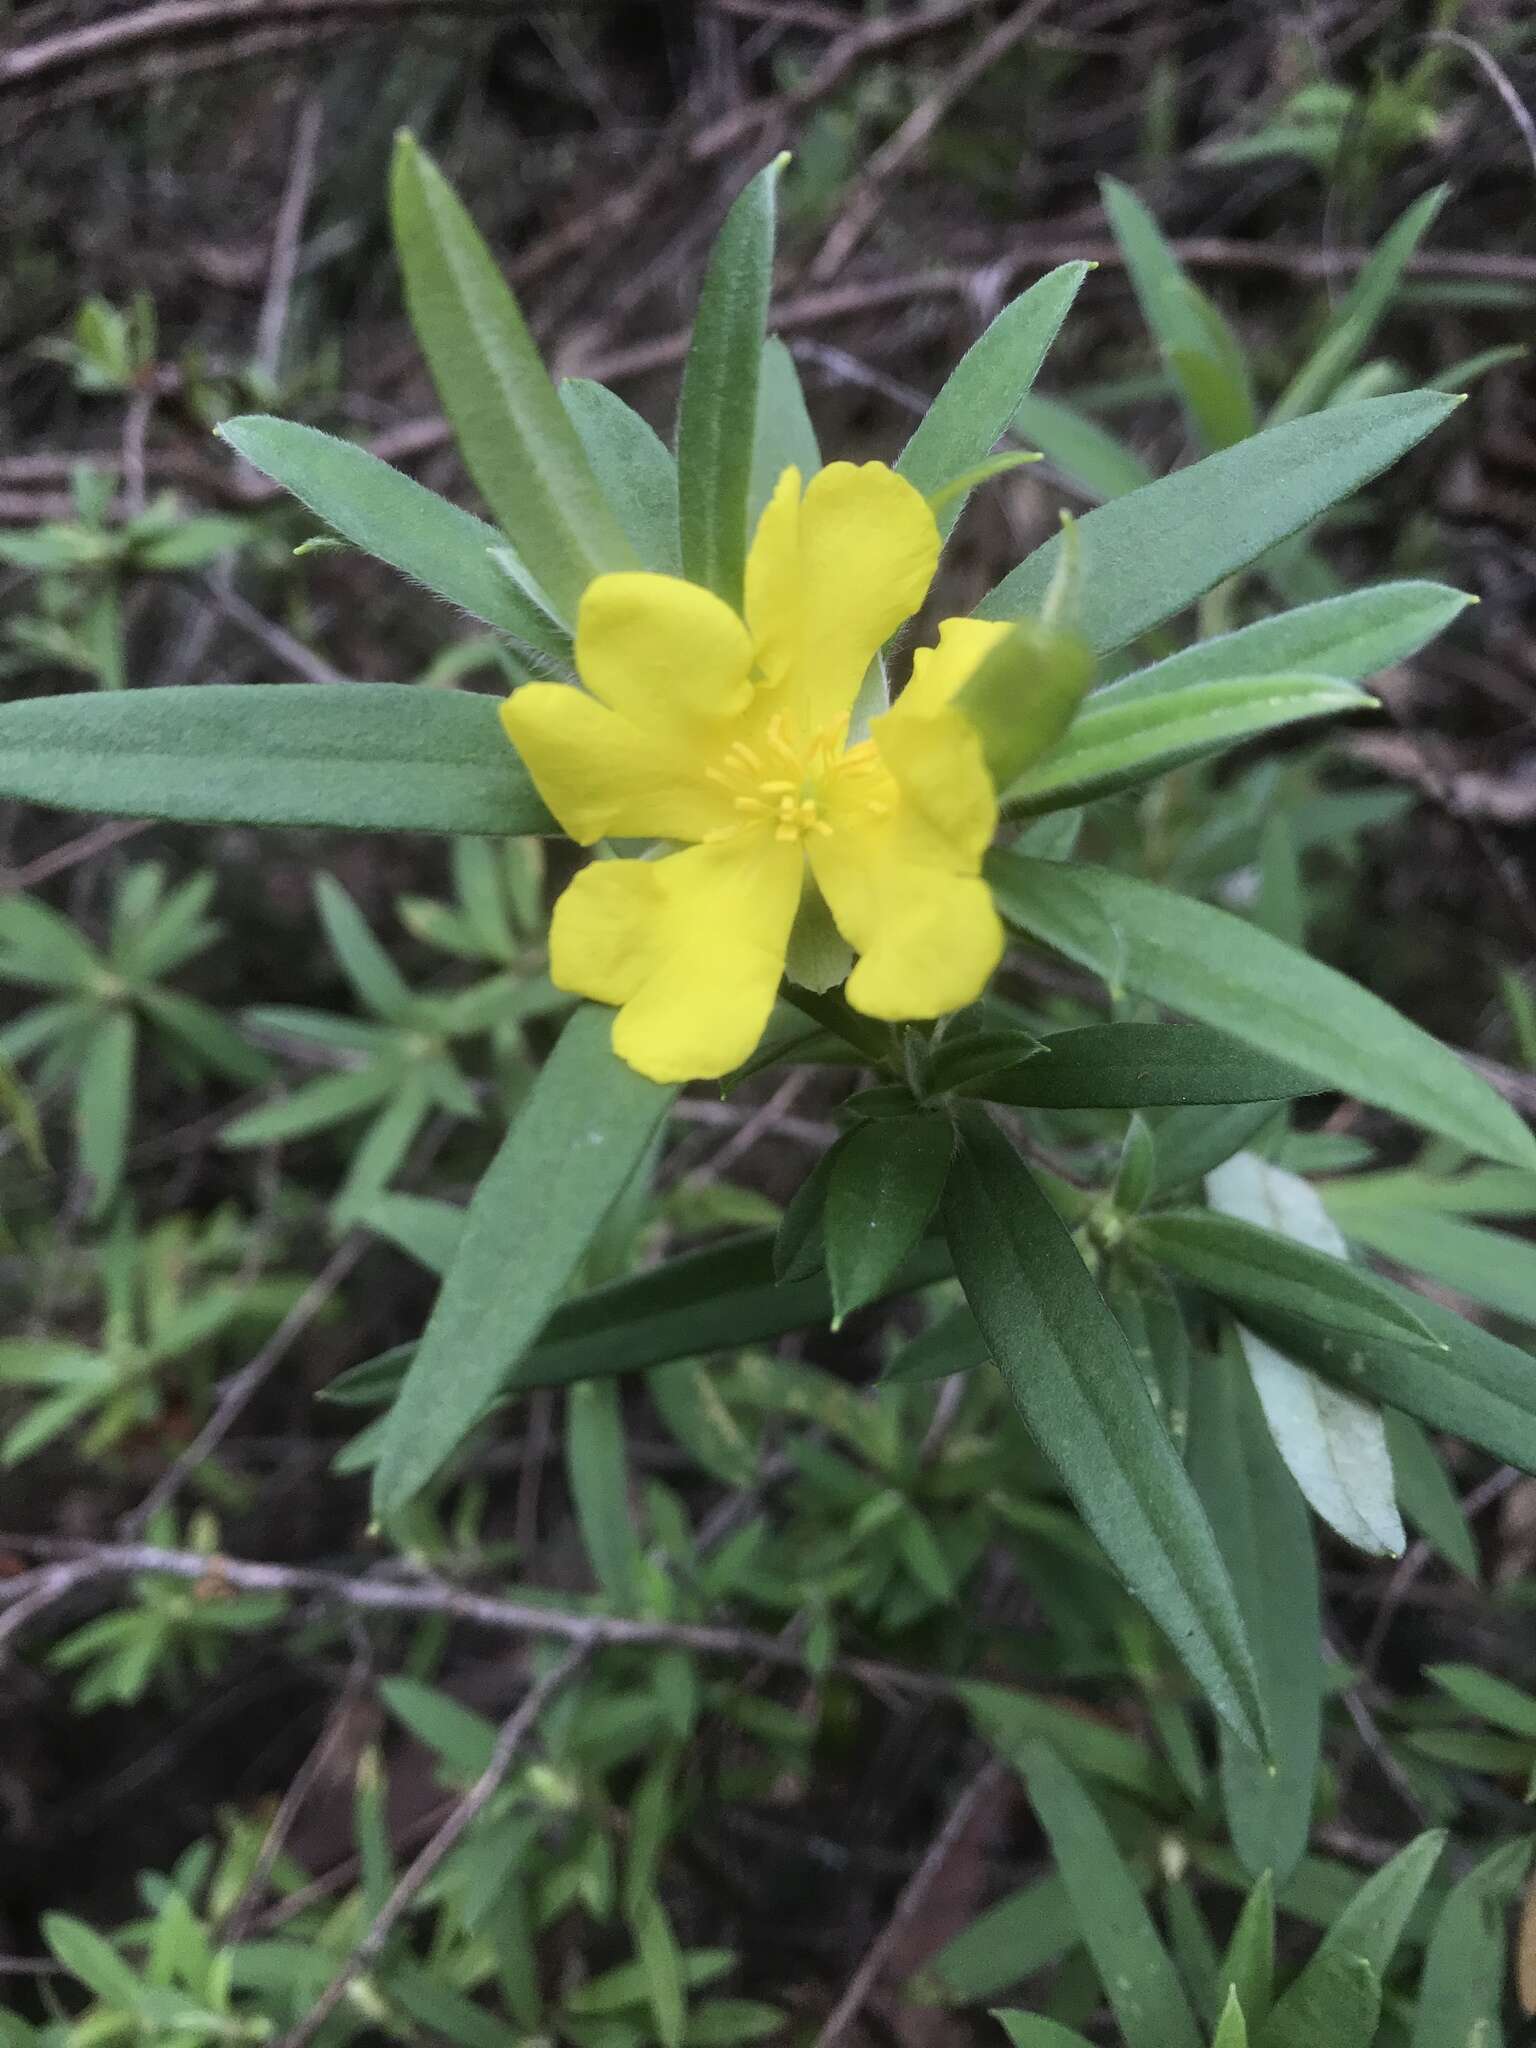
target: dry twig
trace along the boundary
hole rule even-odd
[[[536,1681],[500,1729],[488,1765],[395,1884],[371,1927],[302,2022],[283,2036],[274,2048],[306,2048],[348,1992],[382,1952],[394,1930],[454,1846],[489,1803],[534,1732],[544,1708],[575,1675],[591,1651],[578,1645]]]

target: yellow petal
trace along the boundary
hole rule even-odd
[[[900,792],[898,811],[910,851],[916,857],[975,872],[994,835],[998,816],[997,800],[979,733],[960,712],[943,707],[927,715],[903,709],[905,692],[895,708],[872,721],[869,734]]]
[[[910,679],[898,698],[894,710],[906,717],[927,716],[950,702],[996,645],[1008,637],[1013,628],[1010,621],[990,622],[958,617],[941,623],[936,647],[918,649],[913,655]]]
[[[864,1014],[891,1021],[938,1017],[976,1000],[1002,957],[1005,935],[986,884],[976,876],[912,857],[909,835],[898,820],[887,824],[809,842],[812,868],[840,930],[861,956],[844,989],[848,1002]]]
[[[501,721],[546,804],[572,839],[588,845],[607,835],[699,841],[714,829],[736,822],[728,794],[701,774],[689,745],[666,730],[641,729],[574,686],[529,682],[501,704]]]
[[[556,905],[551,930],[551,977],[562,988],[620,1007],[613,1034],[614,1051],[636,1070],[661,1083],[720,1077],[741,1064],[758,1045],[775,999],[804,872],[800,848],[764,833],[743,834],[726,843],[695,847],[656,861],[595,862],[578,875]]]
[[[884,464],[833,464],[816,473],[800,499],[798,472],[786,471],[760,520],[747,563],[745,605],[759,663],[771,683],[786,685],[787,709],[806,735],[850,712],[867,667],[884,642],[922,603],[937,565],[940,543],[934,518],[920,492]]]
[[[598,576],[586,589],[579,608],[575,644],[576,667],[583,682],[596,698],[637,726],[696,738],[714,723],[737,715],[750,700],[751,643],[743,623],[722,600],[700,587],[677,578],[644,572],[623,572]]]

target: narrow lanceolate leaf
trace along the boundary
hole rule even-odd
[[[1347,681],[1361,681],[1409,657],[1444,628],[1473,600],[1468,594],[1429,581],[1399,581],[1292,608],[1229,633],[1211,637],[1108,685],[1092,698],[1093,710],[1183,690],[1193,685],[1302,672]]]
[[[1283,1994],[1254,2040],[1254,2048],[1316,2048],[1325,2040],[1331,2048],[1370,2048],[1376,2037],[1381,2007],[1381,1985],[1378,1976],[1364,1958],[1333,1947],[1319,1954],[1312,1965]]]
[[[673,576],[680,572],[676,460],[649,424],[617,395],[595,381],[575,378],[562,381],[558,394],[575,427],[604,494],[629,539],[643,568]]]
[[[1152,484],[1156,477],[1142,459],[1092,418],[1060,402],[1032,393],[1017,409],[1013,423],[1014,435],[1034,448],[1082,494],[1100,503]]]
[[[1461,1501],[1439,1453],[1422,1426],[1408,1415],[1391,1408],[1383,1416],[1396,1498],[1404,1521],[1413,1527],[1439,1555],[1475,1584],[1480,1578],[1479,1556]]]
[[[1091,2048],[1085,2036],[1047,2017],[1022,2011],[996,2010],[992,2015],[1000,2024],[1014,2048]]]
[[[111,1012],[95,1029],[84,1056],[76,1089],[74,1113],[78,1164],[90,1188],[89,1213],[93,1219],[103,1215],[115,1199],[122,1181],[133,1105],[133,1074],[137,1034],[137,1022],[129,1010]]]
[[[1146,1384],[1118,1324],[1094,1285],[1066,1228],[1005,1138],[981,1112],[967,1111],[945,1198],[944,1215],[952,1257],[969,1305],[1026,1424],[1059,1473],[1091,1530],[1233,1729],[1256,1748],[1263,1740],[1262,1708],[1231,1582],[1196,1494],[1151,1403]]]
[[[1063,1108],[1136,1108],[1170,1105],[1270,1102],[1318,1091],[1320,1085],[1288,1062],[1253,1050],[1226,1033],[1205,1026],[1130,1022],[1079,1027],[1047,1035],[1027,1058],[962,1084],[958,1092],[1003,1104]]]
[[[1028,815],[1093,800],[1143,782],[1247,740],[1308,720],[1373,709],[1374,700],[1352,684],[1319,674],[1278,674],[1188,685],[1173,695],[1125,700],[1110,690],[1090,696],[1057,746],[1002,788],[1001,804],[1009,815]]]
[[[1446,1842],[1444,1831],[1435,1830],[1421,1834],[1370,1877],[1331,1922],[1318,1952],[1319,1956],[1333,1949],[1365,1958],[1378,1977],[1385,1977],[1397,1952],[1411,1916],[1422,1895]]]
[[[1536,1141],[1517,1115],[1452,1053],[1354,982],[1231,914],[1132,877],[1084,864],[1064,865],[998,852],[988,861],[988,874],[1005,916],[1019,928],[1102,976],[1113,987],[1133,990],[1306,1069],[1321,1081],[1517,1167],[1536,1167]]]
[[[1481,1304],[1531,1324],[1536,1324],[1536,1248],[1529,1241],[1427,1210],[1346,1207],[1341,1211],[1346,1233],[1358,1243]]]
[[[1057,1866],[1074,1908],[1080,1933],[1128,2048],[1200,2048],[1200,2034],[1175,1967],[1159,1939],[1146,1906],[1105,1823],[1076,1778],[1048,1744],[1029,1743],[1021,1755],[1031,1801],[1051,1843]]]
[[[1076,527],[1082,551],[1083,608],[1078,625],[1099,652],[1115,649],[1173,614],[1370,481],[1447,418],[1456,401],[1432,392],[1358,401],[1276,427],[1085,514]],[[1029,557],[982,600],[978,616],[1004,620],[1040,611],[1064,543],[1058,535]]]
[[[741,607],[759,383],[773,268],[777,184],[783,157],[761,169],[733,204],[711,254],[683,376],[677,434],[681,548],[684,576],[714,591],[737,610]]]
[[[1410,2041],[1414,2048],[1498,2048],[1506,1969],[1505,1910],[1531,1859],[1529,1840],[1505,1845],[1488,1856],[1451,1891],[1430,1935]]]
[[[582,590],[598,572],[634,566],[634,553],[605,499],[510,291],[472,221],[440,171],[407,134],[397,141],[391,181],[391,214],[410,316],[468,469],[509,540],[567,625],[573,622]]]
[[[1447,199],[1451,187],[1442,183],[1425,194],[1404,212],[1367,259],[1353,285],[1338,303],[1312,353],[1296,373],[1272,410],[1272,424],[1301,416],[1322,406],[1362,355],[1417,246]]]
[[[772,1268],[772,1232],[745,1232],[723,1245],[685,1254],[664,1264],[590,1290],[557,1309],[535,1345],[523,1357],[515,1375],[517,1389],[560,1386],[588,1378],[642,1370],[715,1351],[771,1341],[793,1330],[826,1323],[831,1312],[830,1291],[822,1275],[795,1282],[776,1282]],[[414,1347],[401,1346],[359,1367],[325,1392],[348,1404],[388,1398],[401,1381]],[[951,1261],[941,1239],[929,1238],[890,1282],[891,1295],[920,1289],[951,1275]],[[435,1215],[430,1239],[408,1238],[408,1248],[434,1267],[445,1265],[461,1234],[463,1212],[453,1212],[453,1230],[439,1232]],[[364,1211],[392,1235],[397,1213],[393,1198],[381,1211],[376,1199]]]
[[[64,808],[196,823],[325,826],[344,830],[503,834],[551,832],[557,829],[501,728],[494,699],[464,693],[384,684],[251,685],[168,688],[38,698],[0,707],[0,794]]]
[[[881,1119],[864,1124],[838,1148],[827,1184],[824,1219],[826,1268],[832,1292],[835,1329],[849,1313],[881,1295],[921,1240],[941,1199],[953,1149],[953,1130],[945,1117],[935,1116]]]
[[[1296,1364],[1252,1332],[1241,1328],[1240,1341],[1274,1442],[1309,1503],[1346,1541],[1371,1554],[1398,1556],[1405,1545],[1396,1501],[1394,1472],[1381,1411]],[[1273,1230],[1336,1260],[1347,1259],[1347,1247],[1309,1182],[1245,1151],[1226,1162],[1206,1179],[1207,1198],[1215,1211]]]
[[[573,1386],[567,1399],[565,1461],[578,1527],[599,1588],[623,1612],[633,1612],[638,1603],[641,1561],[639,1544],[630,1513],[629,1482],[620,1394],[613,1381],[591,1381]]]
[[[562,662],[569,658],[570,639],[493,564],[490,551],[506,544],[501,533],[355,445],[298,423],[262,416],[245,416],[227,421],[216,431],[247,461],[280,484],[341,536],[479,619]]]
[[[1442,1354],[1394,1341],[1350,1336],[1295,1314],[1249,1308],[1244,1319],[1287,1356],[1306,1362],[1353,1391],[1407,1412],[1426,1426],[1475,1443],[1498,1458],[1536,1472],[1536,1377],[1530,1353],[1496,1337],[1429,1299],[1383,1280],[1378,1281],[1447,1348]]]
[[[1074,261],[1054,269],[1003,309],[957,365],[897,460],[897,470],[927,498],[981,463],[1009,426],[1030,389],[1090,266]],[[947,501],[937,515],[941,535],[951,532],[965,504],[964,495]]]
[[[404,1506],[433,1477],[508,1378],[554,1307],[609,1209],[647,1152],[674,1093],[635,1074],[613,1055],[609,1013],[591,1008],[578,1013],[563,1034],[470,1204],[458,1250],[388,1422],[375,1488],[377,1509],[385,1513]]]
[[[1207,447],[1222,448],[1253,433],[1257,418],[1246,364],[1240,344],[1216,308],[1187,275],[1150,212],[1128,187],[1107,176],[1099,180],[1106,213],[1126,261],[1127,271],[1142,314],[1182,394],[1186,411]]]
[[[786,467],[796,467],[806,479],[821,467],[820,451],[794,358],[786,344],[775,335],[764,342],[759,376],[748,510],[749,537]]]
[[[1281,1312],[1317,1323],[1338,1335],[1387,1340],[1431,1354],[1445,1350],[1415,1311],[1376,1277],[1273,1231],[1203,1209],[1166,1210],[1138,1220],[1134,1227],[1138,1247],[1244,1315],[1249,1309]]]
[[[1222,1734],[1220,1781],[1233,1842],[1253,1877],[1271,1870],[1279,1883],[1289,1877],[1307,1847],[1319,1764],[1323,1671],[1319,1648],[1321,1624],[1316,1555],[1305,1507],[1270,1438],[1240,1356],[1228,1344],[1218,1356],[1199,1359],[1191,1381],[1190,1470],[1231,1573],[1259,1680],[1272,1737],[1271,1766]]]

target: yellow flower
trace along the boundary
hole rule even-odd
[[[1008,626],[948,620],[935,647],[916,653],[907,689],[850,745],[849,721],[863,676],[883,643],[922,603],[938,562],[939,535],[923,496],[885,465],[835,463],[803,485],[798,470],[786,469],[758,525],[746,568],[744,621],[716,595],[680,579],[649,573],[607,573],[589,584],[580,606],[574,650],[583,688],[529,682],[502,705],[502,720],[545,802],[572,838],[588,846],[609,835],[683,843],[659,858],[598,860],[580,872],[555,906],[550,971],[558,987],[618,1007],[612,1042],[626,1063],[659,1082],[720,1077],[756,1048],[775,1000],[801,895],[814,879],[842,936],[860,957],[845,986],[850,1005],[890,1021],[938,1017],[977,998],[1002,955],[1003,931],[979,867],[996,825],[997,801],[976,730],[950,701]]]

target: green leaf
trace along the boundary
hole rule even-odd
[[[1013,1106],[1137,1108],[1158,1105],[1270,1101],[1317,1092],[1319,1085],[1289,1063],[1264,1053],[1256,1053],[1226,1033],[1206,1026],[1130,1022],[1077,1027],[1047,1035],[1034,1055],[963,1085],[958,1092]]]
[[[127,2014],[137,2010],[143,1988],[137,1976],[112,1946],[85,1924],[63,1913],[46,1913],[42,1920],[42,1932],[49,1947],[66,1969],[111,2010]]]
[[[1400,1556],[1405,1539],[1396,1504],[1393,1470],[1380,1411],[1294,1363],[1248,1330],[1241,1330],[1241,1346],[1275,1444],[1312,1508],[1345,1539],[1369,1554]],[[1338,1261],[1347,1259],[1346,1247],[1310,1183],[1250,1153],[1239,1153],[1207,1178],[1207,1197],[1214,1211],[1267,1228]]]
[[[1365,1959],[1379,1978],[1385,1978],[1405,1934],[1410,1920],[1447,1840],[1442,1830],[1423,1833],[1373,1874],[1331,1920],[1318,1953],[1337,1950]]]
[[[368,926],[354,900],[330,874],[320,874],[315,881],[316,906],[333,953],[363,1006],[384,1020],[398,1023],[412,1008],[416,999]]]
[[[1356,1392],[1408,1412],[1426,1426],[1475,1443],[1501,1459],[1536,1472],[1536,1370],[1529,1352],[1504,1342],[1428,1298],[1379,1278],[1377,1282],[1447,1347],[1443,1354],[1427,1354],[1420,1346],[1344,1334],[1295,1313],[1252,1309],[1244,1313],[1260,1334],[1291,1356],[1309,1363]]]
[[[1138,1248],[1230,1305],[1236,1312],[1280,1310],[1344,1336],[1383,1339],[1423,1351],[1443,1353],[1445,1347],[1430,1332],[1422,1318],[1374,1276],[1270,1230],[1204,1209],[1168,1210],[1139,1219],[1133,1227]]]
[[[462,1232],[464,1211],[452,1204],[434,1199],[391,1192],[379,1193],[355,1205],[353,1221],[384,1236],[439,1276],[447,1271]]]
[[[1363,353],[1417,247],[1449,195],[1450,185],[1442,184],[1425,193],[1404,212],[1367,259],[1353,285],[1336,306],[1312,352],[1293,377],[1270,414],[1271,425],[1293,419],[1321,408]]]
[[[1066,1890],[1058,1877],[1048,1876],[1005,1896],[941,1949],[928,1966],[929,1979],[940,1995],[952,2002],[975,2003],[1026,1979],[1080,1945],[1077,1923]],[[1133,1882],[1145,1891],[1150,1881],[1149,1873],[1138,1867],[1129,1871]]]
[[[494,1754],[496,1731],[492,1722],[436,1688],[413,1677],[398,1675],[381,1679],[378,1690],[385,1706],[456,1774],[470,1781],[487,1768]]]
[[[1382,1412],[1396,1495],[1403,1516],[1452,1567],[1476,1583],[1480,1576],[1477,1550],[1462,1505],[1438,1453],[1420,1425],[1406,1414],[1390,1409]]]
[[[34,898],[18,895],[0,901],[0,973],[7,978],[45,987],[94,987],[105,965],[99,954],[67,918]]]
[[[838,1148],[828,1182],[825,1200],[825,1261],[832,1293],[834,1330],[854,1311],[883,1294],[922,1239],[942,1197],[953,1149],[953,1128],[941,1115],[872,1120],[857,1130]]]
[[[1090,266],[1082,261],[1058,266],[1003,308],[957,364],[897,460],[896,470],[927,498],[981,463],[1009,427],[1029,391]],[[937,515],[941,536],[951,533],[964,507],[964,496],[948,501]]]
[[[1267,1764],[1221,1731],[1221,1785],[1232,1840],[1248,1870],[1255,1878],[1270,1870],[1280,1882],[1292,1873],[1307,1847],[1320,1758],[1323,1675],[1317,1563],[1310,1526],[1300,1494],[1276,1452],[1241,1358],[1229,1343],[1218,1356],[1199,1359],[1191,1384],[1190,1470],[1232,1577],[1272,1736],[1272,1756]]]
[[[1316,2048],[1325,2041],[1329,2048],[1372,2048],[1381,2011],[1381,1981],[1366,1959],[1337,1947],[1323,1950],[1276,2003],[1262,2029],[1254,2036],[1254,2048]]]
[[[1430,392],[1358,401],[1276,427],[1085,514],[1076,527],[1082,553],[1083,608],[1078,627],[1100,653],[1119,647],[1173,614],[1367,483],[1447,418],[1456,401]],[[1064,543],[1057,535],[1006,577],[976,608],[980,618],[1007,619],[1039,612]]]
[[[1426,1666],[1424,1675],[1469,1713],[1527,1741],[1536,1741],[1536,1698],[1511,1683],[1471,1665],[1450,1663]]]
[[[1110,176],[1099,180],[1108,222],[1125,258],[1128,275],[1144,319],[1180,389],[1187,412],[1206,446],[1221,449],[1254,432],[1256,415],[1246,364],[1240,344],[1216,308],[1189,278],[1150,212],[1130,189]]]
[[[645,1156],[675,1092],[644,1079],[618,1060],[611,1047],[611,1013],[587,1007],[569,1022],[469,1205],[459,1245],[428,1325],[389,1417],[374,1492],[379,1513],[400,1509],[430,1480],[502,1388],[550,1313],[607,1213]]]
[[[1536,1325],[1536,1248],[1529,1241],[1426,1210],[1345,1207],[1340,1213],[1345,1232],[1358,1243],[1404,1267],[1413,1269],[1485,1306]]]
[[[1454,620],[1473,600],[1468,594],[1428,581],[1396,581],[1293,608],[1230,632],[1210,637],[1115,682],[1095,694],[1088,709],[1122,705],[1199,685],[1292,673],[1359,682],[1407,658]]]
[[[1536,1140],[1514,1112],[1449,1051],[1357,984],[1231,914],[1108,869],[1033,860],[1017,854],[993,853],[986,868],[1003,913],[1020,928],[1101,976],[1115,988],[1127,987],[1313,1073],[1319,1080],[1515,1166],[1536,1166]]]
[[[777,1283],[772,1270],[773,1232],[745,1232],[724,1245],[682,1255],[659,1266],[593,1289],[559,1308],[515,1375],[517,1387],[560,1386],[582,1379],[645,1369],[690,1356],[766,1342],[794,1330],[825,1323],[830,1314],[830,1292],[823,1277],[792,1283]],[[363,1365],[326,1389],[326,1397],[351,1402],[387,1397],[400,1380],[413,1347],[403,1345]],[[891,1294],[917,1290],[949,1275],[952,1267],[944,1244],[930,1238],[892,1282]],[[368,1455],[348,1456],[347,1470],[371,1461]],[[501,1389],[499,1382],[486,1397],[487,1411]]]
[[[787,346],[775,335],[764,342],[759,379],[748,513],[749,539],[784,470],[792,465],[807,479],[821,467],[820,451],[793,356]]]
[[[271,1079],[274,1070],[269,1057],[248,1043],[218,1012],[200,1002],[169,989],[149,987],[142,990],[139,999],[149,1019],[191,1051],[200,1063],[246,1086],[259,1085]]]
[[[137,1025],[132,1013],[119,1010],[106,1017],[93,1032],[84,1055],[74,1098],[74,1118],[78,1164],[90,1187],[88,1214],[98,1220],[111,1206],[121,1186],[132,1114]]]
[[[1532,1852],[1529,1840],[1509,1843],[1494,1851],[1453,1888],[1442,1909],[1429,1939],[1411,2036],[1411,2048],[1494,2048],[1501,2038],[1500,2021],[1506,1966],[1505,1901],[1523,1877]]]
[[[399,1073],[380,1061],[364,1067],[325,1075],[305,1083],[290,1094],[252,1110],[227,1125],[222,1135],[223,1145],[235,1149],[262,1146],[312,1134],[352,1118],[382,1101],[398,1087]]]
[[[557,829],[500,726],[495,700],[459,692],[361,684],[215,685],[36,698],[0,707],[0,794],[68,809],[196,823],[323,826],[346,830],[500,834],[547,833]]]
[[[572,1387],[567,1398],[566,1469],[580,1532],[599,1587],[620,1612],[633,1613],[639,1602],[640,1552],[630,1511],[628,1476],[621,1399],[613,1381],[592,1380]]]
[[[1030,1742],[1045,1741],[1077,1773],[1109,1783],[1153,1805],[1165,1804],[1172,1790],[1169,1773],[1143,1741],[1082,1712],[1017,1688],[964,1680],[955,1686],[955,1693],[974,1715],[979,1729],[1010,1762],[1019,1763]]]
[[[1249,2033],[1240,2002],[1235,1989],[1229,1989],[1216,2034],[1213,2038],[1212,2048],[1248,2048]]]
[[[1243,1906],[1222,1961],[1218,1984],[1227,1990],[1229,1998],[1235,1997],[1255,2028],[1262,2023],[1272,2003],[1275,1954],[1275,1906],[1273,1877],[1266,1871],[1253,1886]]]
[[[1058,1869],[1073,1904],[1081,1934],[1128,2048],[1200,2048],[1198,2028],[1172,1963],[1159,1940],[1146,1907],[1102,1818],[1075,1778],[1047,1744],[1028,1744],[1023,1759],[1031,1801],[1052,1845]]]
[[[966,1112],[943,1210],[950,1249],[967,1300],[1021,1415],[1113,1563],[1162,1628],[1225,1720],[1257,1748],[1262,1739],[1262,1710],[1232,1586],[1197,1497],[1151,1403],[1144,1378],[1064,1225],[1009,1144],[984,1115]]]
[[[1311,719],[1374,709],[1374,700],[1350,683],[1315,674],[1276,674],[1188,685],[1166,696],[1122,699],[1112,689],[1090,696],[1058,745],[1002,787],[1002,806],[1008,815],[1026,815],[1096,800],[1253,738]]]
[[[710,256],[683,376],[677,432],[681,552],[684,576],[713,591],[736,610],[741,610],[760,376],[773,271],[776,191],[783,156],[762,167],[733,204]]]
[[[466,211],[440,172],[409,134],[397,138],[391,178],[391,215],[410,317],[467,467],[504,532],[563,622],[572,623],[583,588],[600,572],[633,566],[634,554],[602,492],[541,360],[517,303]]]
[[[1085,2036],[1049,2018],[1021,2011],[996,2010],[992,2015],[1002,2026],[1014,2048],[1091,2048]]]
[[[649,424],[617,395],[595,381],[576,378],[562,381],[558,394],[578,434],[599,484],[642,565],[650,571],[676,576],[680,573],[677,467],[671,453]]]
[[[1041,451],[1045,458],[1088,498],[1103,502],[1145,487],[1155,481],[1153,473],[1140,458],[1091,418],[1060,402],[1032,393],[1016,410],[1012,426],[1016,436]]]
[[[570,639],[494,565],[489,550],[505,545],[503,534],[353,444],[297,423],[253,414],[226,421],[216,430],[244,459],[280,484],[344,538],[473,616],[563,663],[570,658]]]

